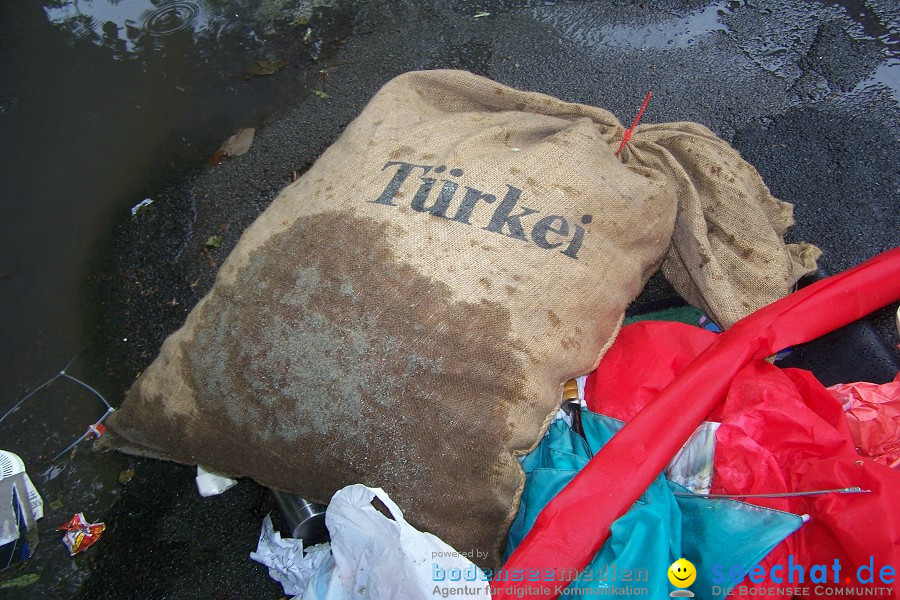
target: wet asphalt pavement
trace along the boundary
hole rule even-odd
[[[820,265],[832,273],[843,270],[900,243],[900,6],[889,0],[758,2],[525,2],[515,1],[415,2],[376,1],[341,4],[309,23],[336,39],[333,52],[311,65],[296,99],[268,114],[248,153],[213,167],[196,164],[154,198],[153,209],[131,220],[124,216],[95,262],[83,292],[93,382],[117,405],[135,376],[153,360],[164,337],[176,329],[213,282],[216,270],[244,230],[296,173],[301,174],[338,136],[385,81],[410,69],[463,68],[510,85],[608,109],[629,124],[648,89],[654,92],[643,122],[691,120],[705,124],[736,147],[758,169],[776,196],[795,204],[796,224],[788,239],[814,242],[825,251]],[[99,504],[89,518],[106,521],[108,529],[96,547],[70,560],[52,529],[65,519],[42,523],[42,540],[33,560],[0,575],[0,594],[15,598],[279,598],[283,592],[247,554],[255,548],[262,516],[275,507],[263,489],[246,480],[221,497],[202,498],[195,492],[193,468],[118,455],[86,456],[83,447],[81,473],[89,472],[91,461],[103,462],[103,473],[132,468],[135,476],[122,485],[112,506]],[[892,349],[899,343],[890,309],[876,313],[871,323]],[[667,285],[655,280],[641,301],[667,295]],[[4,587],[4,583],[34,572],[41,578],[23,587]],[[224,237],[220,247],[204,250],[204,241],[215,234]]]

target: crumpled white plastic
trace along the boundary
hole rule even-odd
[[[233,479],[208,471],[198,464],[197,467],[196,485],[201,496],[208,497],[221,494],[236,485],[237,481]]]
[[[269,576],[281,583],[286,594],[295,595],[303,592],[315,572],[332,567],[334,562],[328,543],[307,548],[305,552],[302,540],[290,538],[282,538],[279,532],[275,531],[270,516],[267,515],[264,519],[256,552],[250,552],[250,558],[269,567]]]
[[[432,534],[419,531],[406,522],[401,511],[382,489],[353,484],[336,492],[326,511],[326,525],[331,536],[330,553],[327,543],[304,551],[300,540],[282,538],[272,530],[271,519],[264,522],[258,548],[250,557],[269,567],[270,576],[281,582],[287,594],[299,594],[300,600],[336,600],[365,598],[370,600],[423,599],[452,594],[455,598],[483,600],[490,597],[488,584],[476,566],[463,555]],[[371,504],[376,497],[388,508],[393,520],[386,517]]]

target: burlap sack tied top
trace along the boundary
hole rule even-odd
[[[772,197],[755,170],[706,128],[689,123],[640,126],[620,157],[614,156],[624,128],[608,111],[509,88],[462,71],[406,73],[385,85],[360,115],[302,178],[288,187],[243,235],[219,273],[215,284],[134,385],[123,407],[110,418],[106,444],[127,451],[191,463],[326,502],[338,488],[353,483],[384,487],[415,526],[437,534],[460,551],[487,551],[483,566],[495,566],[524,481],[516,457],[532,449],[557,408],[561,383],[593,368],[616,332],[625,309],[660,264],[681,293],[725,325],[788,292],[799,276],[814,269],[815,248],[783,244],[792,208]]]

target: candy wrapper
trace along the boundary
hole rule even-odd
[[[68,547],[71,557],[85,550],[95,543],[106,528],[105,523],[88,523],[83,514],[84,513],[78,513],[73,516],[71,520],[58,528],[61,531],[66,531],[62,541]]]

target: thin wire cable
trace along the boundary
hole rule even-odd
[[[106,407],[110,410],[114,410],[113,408],[98,391],[86,383],[63,371],[60,375],[69,379],[79,384],[90,391],[102,401]]]
[[[21,399],[0,418],[0,424],[11,414],[17,410],[23,403],[38,392],[52,383],[57,379],[65,374],[66,369],[74,362],[75,358],[72,358],[64,369],[55,375],[50,379],[29,393]]]
[[[87,431],[83,434],[71,444],[51,459],[51,462],[54,462],[74,448],[77,444],[86,439],[91,435],[96,434],[98,438],[103,433],[99,428],[103,423],[115,410],[105,399],[102,394],[90,385],[67,373],[67,369],[73,364],[75,360],[74,356],[65,367],[50,379],[29,393],[21,399],[0,418],[0,423],[19,408],[22,404],[41,390],[48,386],[56,380],[62,377],[70,380],[78,384],[88,390],[99,399],[105,405],[107,409],[99,420],[88,426]]]

